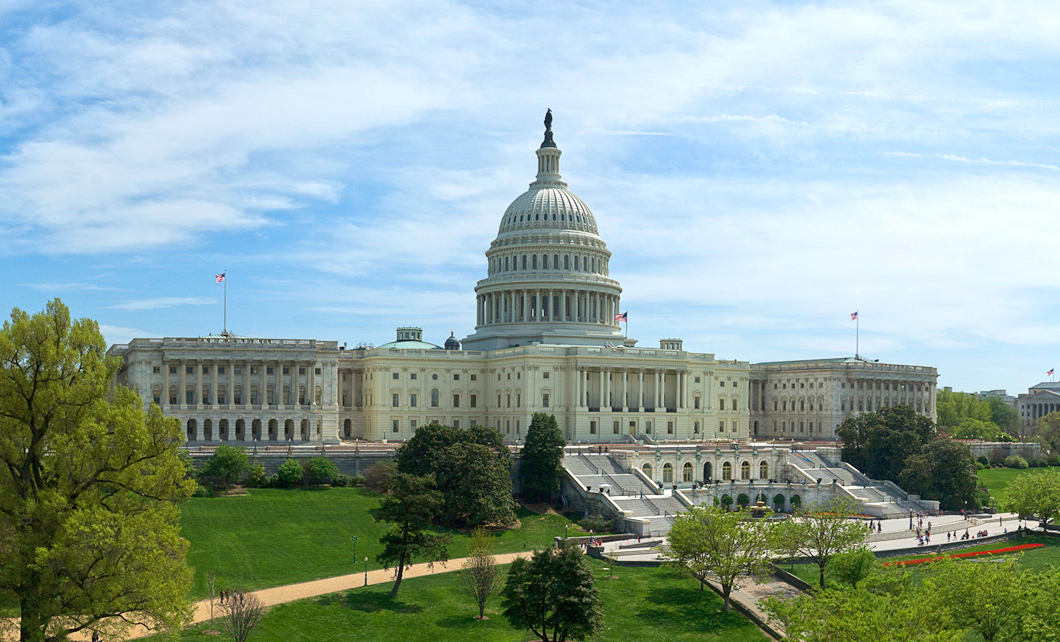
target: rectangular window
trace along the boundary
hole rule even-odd
[[[218,370],[218,374],[221,375],[225,374],[225,367],[223,366],[219,366],[217,370]]]
[[[700,397],[696,396],[695,398],[694,396],[694,408],[696,409],[700,409]]]
[[[725,381],[720,381],[719,384],[721,387],[725,387]]]
[[[590,421],[590,434],[596,434],[596,422],[597,421],[594,420]]]
[[[543,393],[542,398],[542,406],[546,408],[549,407],[549,394],[547,393]]]
[[[460,427],[460,423],[459,419],[454,419],[453,422],[453,428],[455,429],[459,429]]]
[[[454,373],[453,378],[454,381],[459,381],[460,379],[460,375],[456,373]]]
[[[234,369],[234,374],[237,375],[242,375],[243,371],[242,367],[237,367],[235,368]]]
[[[471,374],[470,376],[470,380],[473,381],[477,381],[477,375],[475,374]]]
[[[161,391],[159,390],[153,392],[153,402],[156,404],[161,404]]]
[[[725,432],[725,420],[719,420],[719,432]]]
[[[314,373],[315,371],[315,375],[321,375],[321,368],[315,368]]]
[[[674,422],[672,421],[668,421],[667,424],[667,433],[669,434],[673,434],[674,432]]]
[[[398,407],[399,405],[399,396],[397,393],[393,393],[395,394],[392,394],[392,407]]]
[[[417,420],[415,419],[410,419],[410,430],[414,432],[416,432],[415,431],[417,427]]]
[[[651,434],[652,430],[652,422],[647,420],[646,424],[645,431],[647,434]]]
[[[272,375],[273,373],[273,367],[266,367],[266,374],[268,375]]]
[[[411,373],[410,376],[410,380],[417,380],[417,373]]]
[[[724,411],[726,407],[726,403],[725,399],[719,399],[719,409]]]
[[[700,383],[701,382],[701,378],[700,376],[696,376],[694,379],[695,384],[696,383]]]
[[[153,371],[154,374],[158,374],[161,372],[161,368],[158,366],[154,366],[152,371]]]
[[[392,422],[392,433],[398,433],[399,431],[399,420],[397,419],[393,419]]]
[[[620,428],[620,421],[617,420],[613,422],[613,434],[616,434],[615,435],[619,434]]]
[[[550,378],[550,374],[548,371],[544,371],[546,372],[543,372],[543,379],[548,379]]]
[[[171,374],[175,374],[177,373],[177,369],[176,366],[170,366],[169,369],[169,373]]]
[[[290,374],[290,368],[288,367],[282,367],[282,371],[281,371],[283,375],[287,375]]]
[[[298,370],[298,374],[301,375],[305,375],[306,373],[306,368],[304,367],[299,367]]]
[[[455,408],[459,408],[460,404],[460,398],[459,394],[454,394],[453,397],[453,407]]]
[[[469,396],[469,403],[470,407],[474,408],[477,407],[477,395],[473,394]]]
[[[699,434],[700,430],[700,423],[701,422],[698,421],[694,422],[694,434]]]
[[[415,393],[411,393],[410,396],[410,406],[412,407],[416,407],[417,405],[417,394]]]
[[[392,379],[395,380],[399,379],[399,373],[396,372],[392,372]]]
[[[186,366],[186,374],[193,374],[194,372],[194,368],[190,366]]]

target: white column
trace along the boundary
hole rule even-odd
[[[644,370],[639,368],[638,375],[638,398],[637,411],[643,411],[644,405]]]
[[[169,364],[163,361],[163,394],[160,405],[163,409],[168,411],[170,407],[170,401]]]
[[[216,408],[218,405],[218,366],[216,360],[210,367],[211,389],[211,399],[210,399],[212,406]]]
[[[203,365],[201,361],[198,361],[195,366],[196,372],[196,386],[193,399],[197,407],[201,408],[203,403],[202,394]]]

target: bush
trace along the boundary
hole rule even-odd
[[[989,468],[989,466],[979,461],[976,461],[976,466],[977,470],[982,470],[988,468]]]
[[[984,455],[982,455],[977,458],[977,462],[983,466],[980,467],[985,468],[990,466],[990,460]]]
[[[350,486],[364,486],[366,482],[365,477],[362,475],[356,474],[348,478]]]
[[[244,449],[227,445],[219,445],[198,474],[205,483],[222,488],[230,488],[244,477],[248,469],[248,457]]]
[[[249,468],[247,482],[248,486],[256,488],[261,488],[266,486],[268,482],[268,478],[265,472],[264,466],[261,464],[254,464]]]
[[[277,474],[277,485],[286,487],[294,485],[302,481],[304,474],[303,466],[296,460],[292,459],[287,459],[279,468]]]
[[[601,533],[610,532],[613,527],[613,520],[609,520],[602,516],[597,514],[593,514],[579,521],[578,524],[584,531],[594,533]]]
[[[340,475],[339,471],[335,463],[325,457],[314,457],[308,461],[305,467],[305,480],[307,484],[314,485],[323,485],[332,483],[333,480]]]
[[[1016,455],[1010,455],[1004,459],[1004,466],[1008,468],[1028,469],[1029,465],[1027,460],[1020,456]]]
[[[1047,458],[1043,456],[1040,456],[1033,459],[1031,463],[1032,467],[1048,467],[1049,463]]]

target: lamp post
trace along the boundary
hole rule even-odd
[[[368,585],[367,579],[368,567],[368,556],[365,556],[364,561],[365,566],[364,577],[364,586]]]
[[[358,537],[356,536],[352,536],[353,546],[353,553],[354,561],[358,560],[357,559],[357,547]]]

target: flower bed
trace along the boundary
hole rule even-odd
[[[884,563],[883,566],[900,566],[913,565],[941,560],[949,558],[954,559],[967,558],[988,555],[1001,554],[1044,547],[1044,544],[1038,543],[1032,543],[984,551],[972,552],[923,558],[911,560]]]

